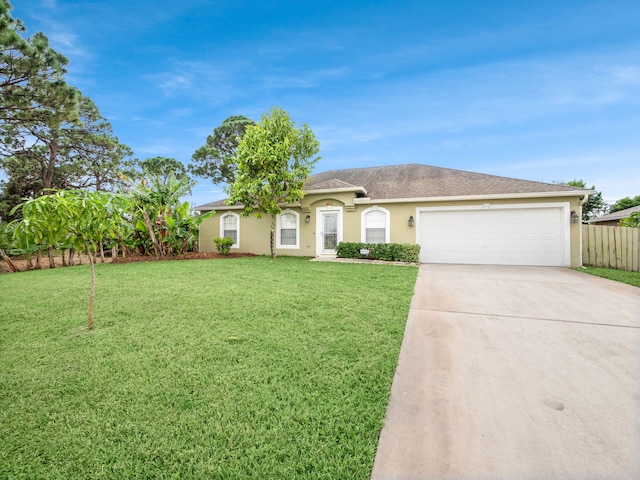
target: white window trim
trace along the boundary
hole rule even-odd
[[[240,217],[237,213],[231,212],[226,212],[220,216],[220,237],[224,237],[224,221],[225,217],[230,216],[236,217],[237,233],[237,239],[236,243],[231,246],[231,248],[240,248]]]
[[[276,248],[281,249],[300,249],[300,214],[295,211],[290,209],[286,209],[281,212],[276,218]],[[295,245],[282,245],[281,240],[281,216],[285,214],[293,214],[296,219],[296,236]]]
[[[361,242],[366,244],[366,216],[368,212],[375,211],[380,211],[385,213],[385,243],[390,243],[390,211],[380,206],[375,205],[362,211],[361,216]]]

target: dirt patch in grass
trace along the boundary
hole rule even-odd
[[[179,255],[162,257],[148,256],[128,256],[124,258],[120,257],[113,259],[109,257],[105,257],[105,263],[123,263],[146,262],[160,261],[181,260],[216,259],[234,258],[254,256],[254,254],[246,253],[230,253],[227,257],[215,252],[190,252],[188,253]],[[29,270],[26,259],[21,257],[12,257],[12,261],[20,271],[25,271]],[[0,274],[11,273],[10,269],[4,261],[0,259]],[[48,257],[43,256],[41,263],[41,269],[49,269],[49,262]],[[58,256],[54,256],[56,269],[63,267],[62,257]],[[88,259],[84,255],[82,259],[84,264],[88,264]],[[32,257],[32,264],[35,265],[35,257]],[[79,264],[76,258],[74,265]],[[98,257],[97,263],[102,262]]]

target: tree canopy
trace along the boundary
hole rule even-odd
[[[64,103],[65,98],[74,96],[62,79],[68,60],[49,46],[48,38],[43,33],[37,33],[29,38],[23,38],[26,29],[21,20],[13,18],[10,13],[12,8],[8,0],[0,0],[0,123],[5,124],[17,121],[21,123],[37,120],[48,115],[53,96]],[[65,99],[73,102],[73,97]]]
[[[205,145],[198,148],[192,156],[192,162],[189,166],[189,171],[196,176],[210,179],[215,184],[225,183],[230,184],[234,181],[236,168],[235,156],[240,140],[245,133],[247,127],[256,123],[252,120],[241,115],[227,117],[207,138]]]
[[[640,212],[633,212],[628,218],[622,219],[619,222],[621,226],[630,227],[640,228]]]
[[[596,191],[596,194],[591,194],[585,203],[582,208],[582,220],[586,221],[603,214],[607,212],[607,206],[602,196],[602,192]],[[586,183],[581,179],[576,179],[566,183],[566,185],[581,188],[587,188]],[[590,189],[595,191],[597,187],[593,186]]]
[[[632,198],[628,197],[625,197],[619,200],[612,205],[611,205],[609,210],[611,214],[612,213],[629,208],[640,205],[640,195]]]
[[[38,196],[56,189],[91,188],[98,190],[113,190],[119,181],[118,171],[123,159],[133,153],[115,137],[110,124],[100,113],[96,105],[76,88],[67,84],[64,79],[66,58],[51,48],[45,34],[37,33],[28,39],[23,36],[26,30],[22,22],[10,16],[11,5],[5,0],[0,0],[0,169],[4,171],[8,180],[0,182],[0,217],[10,219],[8,212],[26,197]]]
[[[272,216],[270,237],[271,255],[275,258],[275,231],[276,215],[281,212],[281,204],[297,202],[304,196],[303,187],[319,157],[319,143],[313,131],[305,124],[298,129],[283,108],[275,107],[263,116],[259,124],[246,127],[246,132],[239,144],[236,152],[237,171],[234,182],[227,188],[229,195],[228,204],[240,203],[244,205],[243,215],[247,216],[253,212],[258,216],[266,213]]]
[[[180,179],[184,177],[191,180],[183,163],[174,158],[169,158],[160,156],[156,156],[142,160],[137,159],[130,163],[141,172],[131,172],[130,176],[135,178],[148,177],[156,177],[161,181],[166,184],[171,176]]]

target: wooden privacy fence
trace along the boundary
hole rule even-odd
[[[640,272],[640,228],[636,228],[612,226],[582,225],[582,260],[584,265],[616,269],[621,270]]]

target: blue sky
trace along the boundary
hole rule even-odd
[[[140,159],[156,156],[174,157],[186,163],[212,130],[230,115],[244,115],[256,120],[275,105],[284,108],[295,122],[309,124],[321,142],[321,159],[315,171],[407,163],[419,163],[546,182],[582,179],[602,192],[607,201],[640,194],[640,10],[636,1],[603,0],[469,1],[396,0],[392,1],[291,1],[13,0],[13,15],[24,20],[30,34],[43,30],[55,48],[70,58],[68,81],[94,100],[122,142],[130,146]],[[221,187],[202,179],[190,200],[198,205],[224,197]]]

